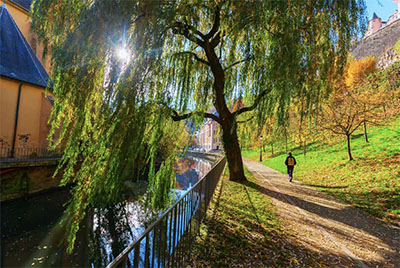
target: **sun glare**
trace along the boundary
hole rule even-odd
[[[130,53],[127,48],[123,47],[121,47],[117,49],[116,54],[119,60],[124,61],[124,62],[129,61]]]

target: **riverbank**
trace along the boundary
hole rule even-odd
[[[34,160],[36,161],[4,162],[0,162],[0,176],[1,180],[0,189],[0,202],[7,201],[11,201],[20,198],[26,198],[31,195],[45,193],[59,189],[63,173],[61,170],[55,178],[53,176],[58,164],[58,160],[44,161]],[[195,151],[188,151],[181,157],[186,158],[190,157],[198,159],[203,159],[207,162],[215,162],[215,160],[222,155],[215,153],[203,153]],[[181,185],[177,188],[190,187],[187,184],[191,182],[192,186],[197,179],[197,174],[187,174],[182,178],[178,178],[178,181]],[[182,176],[184,174],[178,174],[188,170],[188,163],[181,163],[178,159],[175,165],[175,167],[178,176]],[[201,177],[203,173],[208,170],[207,165],[199,165],[203,166],[199,170]],[[158,170],[162,160],[159,158],[156,162],[156,170]],[[146,179],[147,174],[145,173],[141,179]],[[185,182],[179,180],[180,179],[185,180]]]
[[[134,242],[151,222],[148,211],[144,206],[144,201],[142,197],[147,188],[146,180],[138,181],[125,181],[126,190],[124,194],[112,204],[88,209],[85,219],[81,223],[76,238],[74,250],[71,255],[66,254],[66,232],[65,227],[59,223],[65,216],[65,206],[71,198],[70,189],[66,188],[33,195],[27,195],[21,198],[2,203],[1,208],[2,222],[1,231],[1,250],[2,266],[7,267],[25,267],[29,266],[42,267],[105,267],[130,244]],[[209,171],[213,163],[202,159],[189,157],[176,160],[176,194],[183,194],[194,185]],[[10,181],[17,185],[18,179],[10,175]],[[49,180],[53,173],[49,171]],[[42,178],[43,182],[47,178]]]
[[[15,199],[32,195],[32,194],[41,193],[47,191],[51,191],[59,188],[60,182],[62,178],[62,174],[58,174],[57,176],[53,178],[54,173],[58,165],[54,165],[34,166],[16,167],[3,170],[3,174],[1,174],[0,200],[1,202]]]
[[[327,265],[319,260],[318,255],[302,246],[289,242],[296,239],[288,239],[289,234],[283,231],[274,206],[268,196],[261,194],[261,186],[250,172],[245,168],[245,174],[250,181],[244,184],[228,181],[229,176],[226,172],[220,182],[215,193],[206,217],[200,229],[200,233],[193,247],[190,267],[286,267],[301,264],[310,267],[326,267]]]

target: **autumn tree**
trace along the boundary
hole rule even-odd
[[[320,123],[319,124],[322,129],[328,130],[335,134],[345,136],[347,143],[347,149],[349,160],[353,160],[351,152],[351,136],[363,123],[379,124],[384,118],[399,114],[400,108],[400,82],[399,61],[385,70],[377,71],[369,78],[359,84],[356,88],[351,90],[343,85],[343,78],[339,83],[342,87],[339,86],[331,95],[329,99],[323,104],[323,108],[319,116]]]
[[[53,89],[56,99],[52,114],[53,128],[61,127],[61,134],[55,145],[68,136],[68,144],[60,165],[66,166],[65,179],[72,178],[77,184],[70,210],[77,222],[84,214],[84,208],[98,199],[118,195],[120,180],[129,175],[125,172],[144,151],[152,164],[166,125],[172,124],[170,119],[178,121],[193,117],[199,122],[204,118],[211,118],[220,124],[231,180],[245,181],[236,124],[242,114],[255,110],[258,117],[272,116],[265,110],[276,112],[278,122],[287,109],[291,98],[304,85],[316,85],[305,98],[311,103],[318,100],[320,92],[329,89],[327,77],[332,66],[340,69],[345,61],[352,37],[356,35],[361,25],[366,26],[363,15],[364,3],[358,0],[316,1],[193,0],[189,1],[151,1],[145,0],[94,1],[35,0],[32,26],[45,46],[52,51],[52,73]],[[227,105],[238,99],[247,99],[247,105],[231,113]],[[77,173],[73,172],[79,154],[85,157]],[[217,115],[206,112],[211,105],[215,107]],[[75,232],[78,227],[75,221],[72,225]],[[172,177],[153,175],[160,179]],[[165,159],[165,166],[172,161]],[[165,168],[166,173],[172,168]]]
[[[303,155],[305,156],[307,151],[307,143],[311,142],[313,134],[316,130],[312,124],[313,118],[308,111],[302,111],[300,104],[297,109],[295,105],[292,109],[294,111],[291,113],[290,118],[293,139],[303,151]]]
[[[347,145],[347,151],[349,160],[353,160],[351,152],[351,136],[358,128],[363,122],[362,114],[363,112],[357,101],[356,97],[351,95],[351,93],[347,93],[343,94],[341,92],[334,94],[330,98],[325,104],[320,116],[320,125],[322,129],[328,130],[333,133],[337,135],[343,135],[346,137]]]
[[[351,59],[348,63],[345,73],[345,85],[346,85],[345,89],[349,91],[354,90],[358,88],[359,92],[362,83],[370,74],[376,71],[376,61],[375,57],[367,57],[357,60]],[[364,119],[363,123],[364,131],[364,137],[366,142],[368,143],[367,128],[367,112],[372,108],[367,106],[376,106],[376,99],[373,101],[369,100],[369,97],[372,97],[369,91],[364,90],[359,97],[359,102],[363,97],[364,109]]]
[[[347,64],[348,65],[346,69],[344,78],[347,88],[351,90],[352,89],[358,86],[372,73],[376,71],[376,61],[375,57],[371,57],[367,56],[367,57],[356,60],[354,59],[350,59]]]
[[[368,105],[376,105],[381,103],[382,109],[373,112],[375,114],[366,114],[367,120],[374,121],[373,123],[378,124],[383,121],[399,114],[400,112],[400,58],[390,66],[386,67],[386,69],[378,70],[363,81],[357,89],[360,94],[360,99]]]
[[[276,143],[277,139],[274,126],[275,126],[274,119],[274,117],[271,117],[266,120],[266,121],[262,132],[264,137],[264,150],[265,152],[265,147],[266,145],[270,145],[271,149],[271,155],[275,154],[274,153],[274,144]]]

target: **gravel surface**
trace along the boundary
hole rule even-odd
[[[250,159],[244,158],[244,163],[260,183],[262,193],[271,197],[277,209],[284,231],[290,234],[288,238],[291,243],[296,243],[318,253],[321,259],[332,267],[400,267],[400,227],[386,224],[371,217],[345,203],[297,181],[289,182],[287,176]]]

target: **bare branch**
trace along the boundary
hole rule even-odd
[[[364,123],[363,119],[362,121],[359,122],[352,131],[349,132],[350,135],[356,131],[354,130],[356,130],[360,127],[362,123]]]
[[[325,130],[328,130],[334,133],[334,134],[343,135],[347,135],[345,131],[341,132],[340,132],[335,129],[335,125],[334,127],[330,127],[322,126],[321,128]]]
[[[242,60],[236,62],[226,67],[224,70],[225,71],[235,66],[236,65],[240,64],[249,60],[253,59],[253,57],[251,56],[249,57],[248,57]]]
[[[191,117],[193,114],[194,113],[189,113],[181,115],[177,114],[179,113],[177,112],[176,111],[171,109],[171,110],[173,114],[172,116],[171,116],[174,121],[179,121],[184,120]]]
[[[245,120],[240,121],[236,121],[236,123],[245,123],[253,119],[254,117],[254,115],[249,118]]]
[[[220,26],[220,14],[221,9],[220,5],[217,5],[216,9],[214,15],[215,13],[214,22],[212,28],[209,33],[208,32],[205,36],[205,39],[209,39],[214,36],[217,32]]]
[[[255,109],[263,98],[264,97],[268,94],[270,90],[268,89],[266,89],[259,94],[254,101],[253,105],[239,109],[233,114],[236,116],[237,116],[245,112],[247,112]]]
[[[220,118],[213,114],[208,113],[204,113],[204,117],[206,118],[210,118],[219,123],[220,125],[221,121],[220,123]]]
[[[212,40],[211,39],[210,46],[212,48],[214,48],[220,43],[221,39],[221,33],[220,30]]]
[[[199,57],[196,53],[188,51],[183,51],[185,52],[180,52],[176,53],[176,55],[180,55],[187,54],[191,55],[198,61],[209,66],[210,65],[209,62]]]
[[[174,121],[179,121],[184,120],[191,117],[196,114],[200,114],[204,116],[206,118],[210,118],[214,120],[219,123],[220,123],[220,118],[215,115],[210,113],[196,112],[191,112],[186,114],[180,115],[174,110],[170,109],[173,114],[172,116],[171,116]]]
[[[205,43],[203,41],[205,37],[204,34],[203,34],[192,26],[185,24],[181,22],[175,22],[173,26],[171,28],[173,29],[173,33],[175,34],[179,34],[184,36],[189,40],[197,44],[201,47],[204,48]],[[195,35],[199,36],[201,38],[196,37]]]

